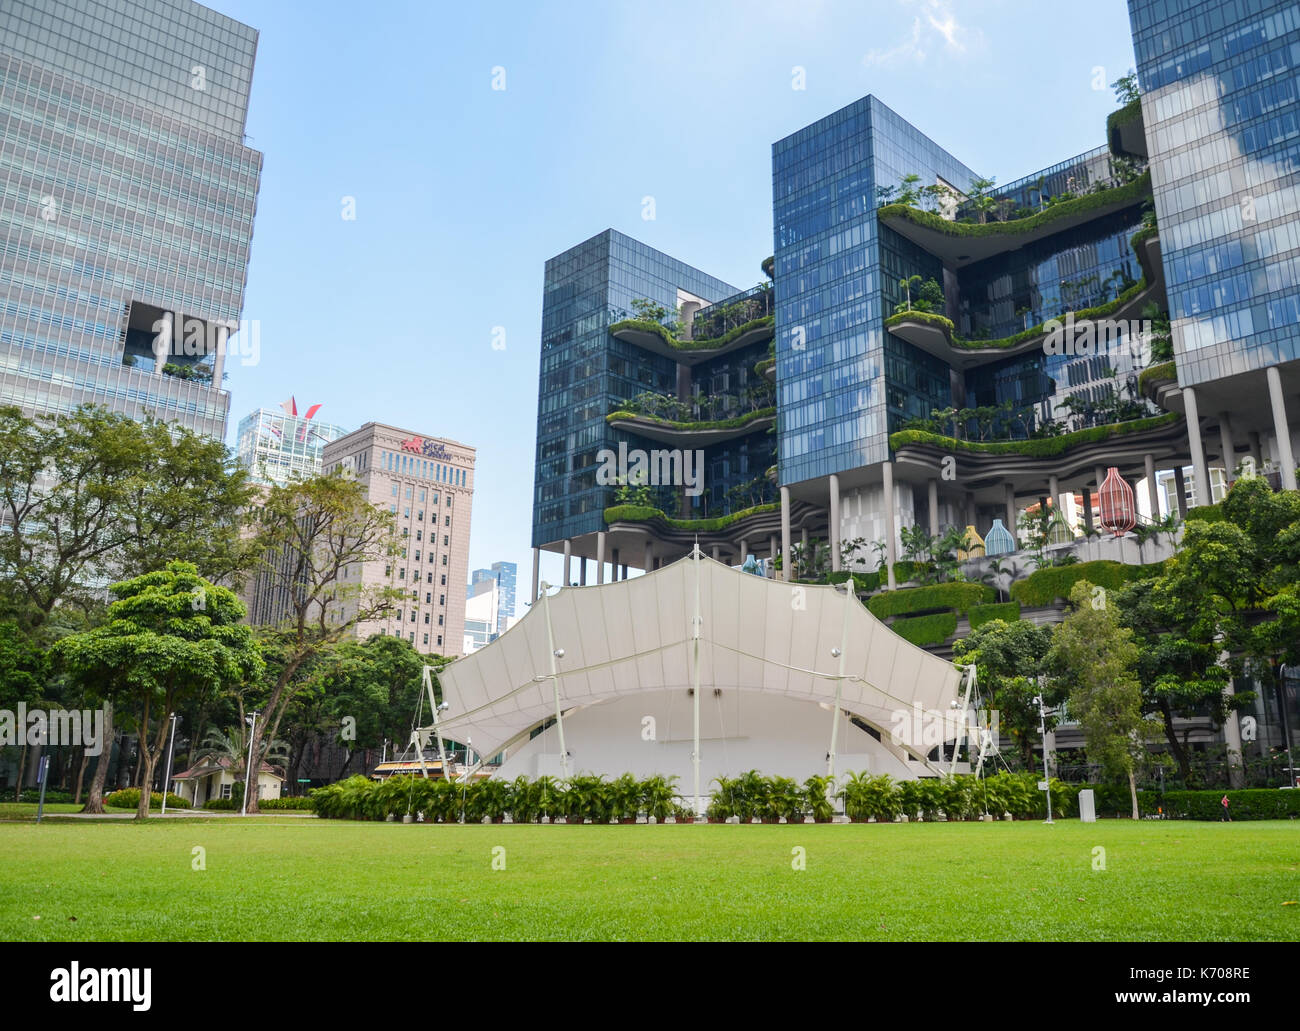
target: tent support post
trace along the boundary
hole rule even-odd
[[[549,584],[541,583],[544,614],[545,615],[550,655],[550,679],[552,680],[561,763],[561,780],[566,783],[568,779],[567,753],[564,736],[560,696],[558,684],[557,652],[555,647],[549,603]]]
[[[830,746],[827,757],[827,775],[834,781],[841,693],[845,675],[846,652],[850,610],[856,600],[854,593],[854,582],[851,575],[844,585],[845,601],[842,618],[842,630],[840,647],[836,651],[838,655],[838,671],[833,708]]]
[[[695,578],[693,628],[693,746],[692,754],[694,803],[696,821],[701,816],[700,751],[700,693],[701,689],[700,662],[701,611],[700,600],[700,559],[701,553],[697,542],[692,553]]]

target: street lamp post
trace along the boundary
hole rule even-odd
[[[171,724],[169,749],[162,795],[161,814],[165,815],[174,748],[176,726],[178,718],[177,713],[172,713],[170,717]]]
[[[1038,705],[1040,713],[1040,734],[1043,744],[1044,779],[1043,783],[1046,796],[1047,814],[1046,824],[1053,824],[1050,789],[1050,770],[1048,756],[1045,721],[1049,711],[1045,705],[1043,697],[1040,693],[1034,697],[1033,701]]]
[[[251,714],[251,717],[246,718],[250,724],[250,736],[248,757],[241,815],[246,815],[247,803],[250,777],[253,776],[252,763],[252,759],[253,741],[258,713],[255,709]]]

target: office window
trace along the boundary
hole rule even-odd
[[[439,601],[440,606],[445,606],[445,594],[440,594],[440,603]]]
[[[449,546],[449,536],[444,534],[443,539],[444,546]]]
[[[419,563],[421,557],[421,553],[419,549],[415,549],[414,560]]]
[[[421,542],[422,538],[422,530],[418,529],[416,531],[416,540]]]
[[[404,567],[399,570],[399,579],[406,579],[406,568]]]
[[[450,517],[446,515],[444,525],[447,527],[451,526],[450,525]]]
[[[441,635],[437,635],[437,646],[441,646],[443,642],[443,639]]]
[[[446,574],[442,574],[441,579],[440,586],[446,586]],[[432,573],[429,577],[431,578]]]
[[[391,492],[393,497],[398,497],[398,485],[395,481],[392,485]]]
[[[423,636],[423,640],[422,642],[426,647],[429,643],[429,636],[426,632]]]
[[[444,621],[444,616],[440,614],[438,618],[438,625],[443,627]]]
[[[447,565],[447,554],[442,554],[441,564],[445,566]]]
[[[424,622],[427,626],[430,622],[430,617],[429,613],[424,613]]]
[[[426,603],[431,603],[431,592],[426,592],[425,599]]]
[[[405,498],[408,500],[411,500],[413,496],[413,487],[409,485],[406,488]]]
[[[415,636],[415,632],[411,631],[409,634],[409,641],[414,644]]]
[[[430,570],[427,575],[427,583],[431,584],[433,574]]]
[[[410,622],[417,622],[417,613],[415,609],[412,609],[410,616]]]
[[[421,487],[419,494],[419,501],[422,503],[426,501],[427,489]]]

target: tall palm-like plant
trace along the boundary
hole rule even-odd
[[[803,812],[805,801],[804,794],[797,782],[790,777],[776,776],[769,781],[764,817],[778,821],[783,818],[788,822],[794,822]]]
[[[248,728],[242,724],[223,730],[213,728],[206,736],[202,746],[194,755],[195,762],[206,759],[228,764],[232,774],[241,779],[245,778],[248,759]],[[264,741],[261,760],[274,765],[284,765],[289,761],[290,745],[282,740]]]
[[[641,784],[641,796],[648,815],[660,823],[673,813],[678,776],[667,777],[656,775],[645,779]]]
[[[900,289],[904,290],[906,297],[906,309],[909,313],[912,309],[911,296],[911,290],[914,285],[918,287],[925,281],[921,275],[914,275],[899,280],[899,285]]]
[[[823,775],[814,775],[806,779],[803,785],[807,809],[811,814],[816,822],[829,822],[834,814],[834,809],[828,797],[828,792],[833,784],[833,778]]]

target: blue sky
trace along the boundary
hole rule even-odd
[[[265,156],[244,315],[261,323],[261,358],[256,367],[230,362],[231,431],[246,412],[296,396],[300,406],[323,403],[319,417],[351,429],[373,419],[475,445],[478,452],[470,569],[504,560],[519,563],[521,601],[531,569],[530,526],[543,265],[547,258],[611,226],[742,288],[760,281],[760,261],[772,253],[770,143],[870,92],[974,169],[1003,183],[1104,142],[1104,118],[1116,106],[1107,84],[1134,66],[1126,2],[1102,0],[1087,5],[919,0],[690,2],[411,3],[322,0],[208,0],[209,5],[260,30],[247,133]],[[559,580],[559,557],[543,557],[543,576]],[[341,218],[342,197],[356,197],[356,221]],[[642,197],[655,197],[655,220],[642,220]],[[805,70],[805,90],[792,89],[795,65]],[[496,67],[505,69],[505,90],[491,88]],[[505,349],[491,347],[497,326],[505,328]]]

